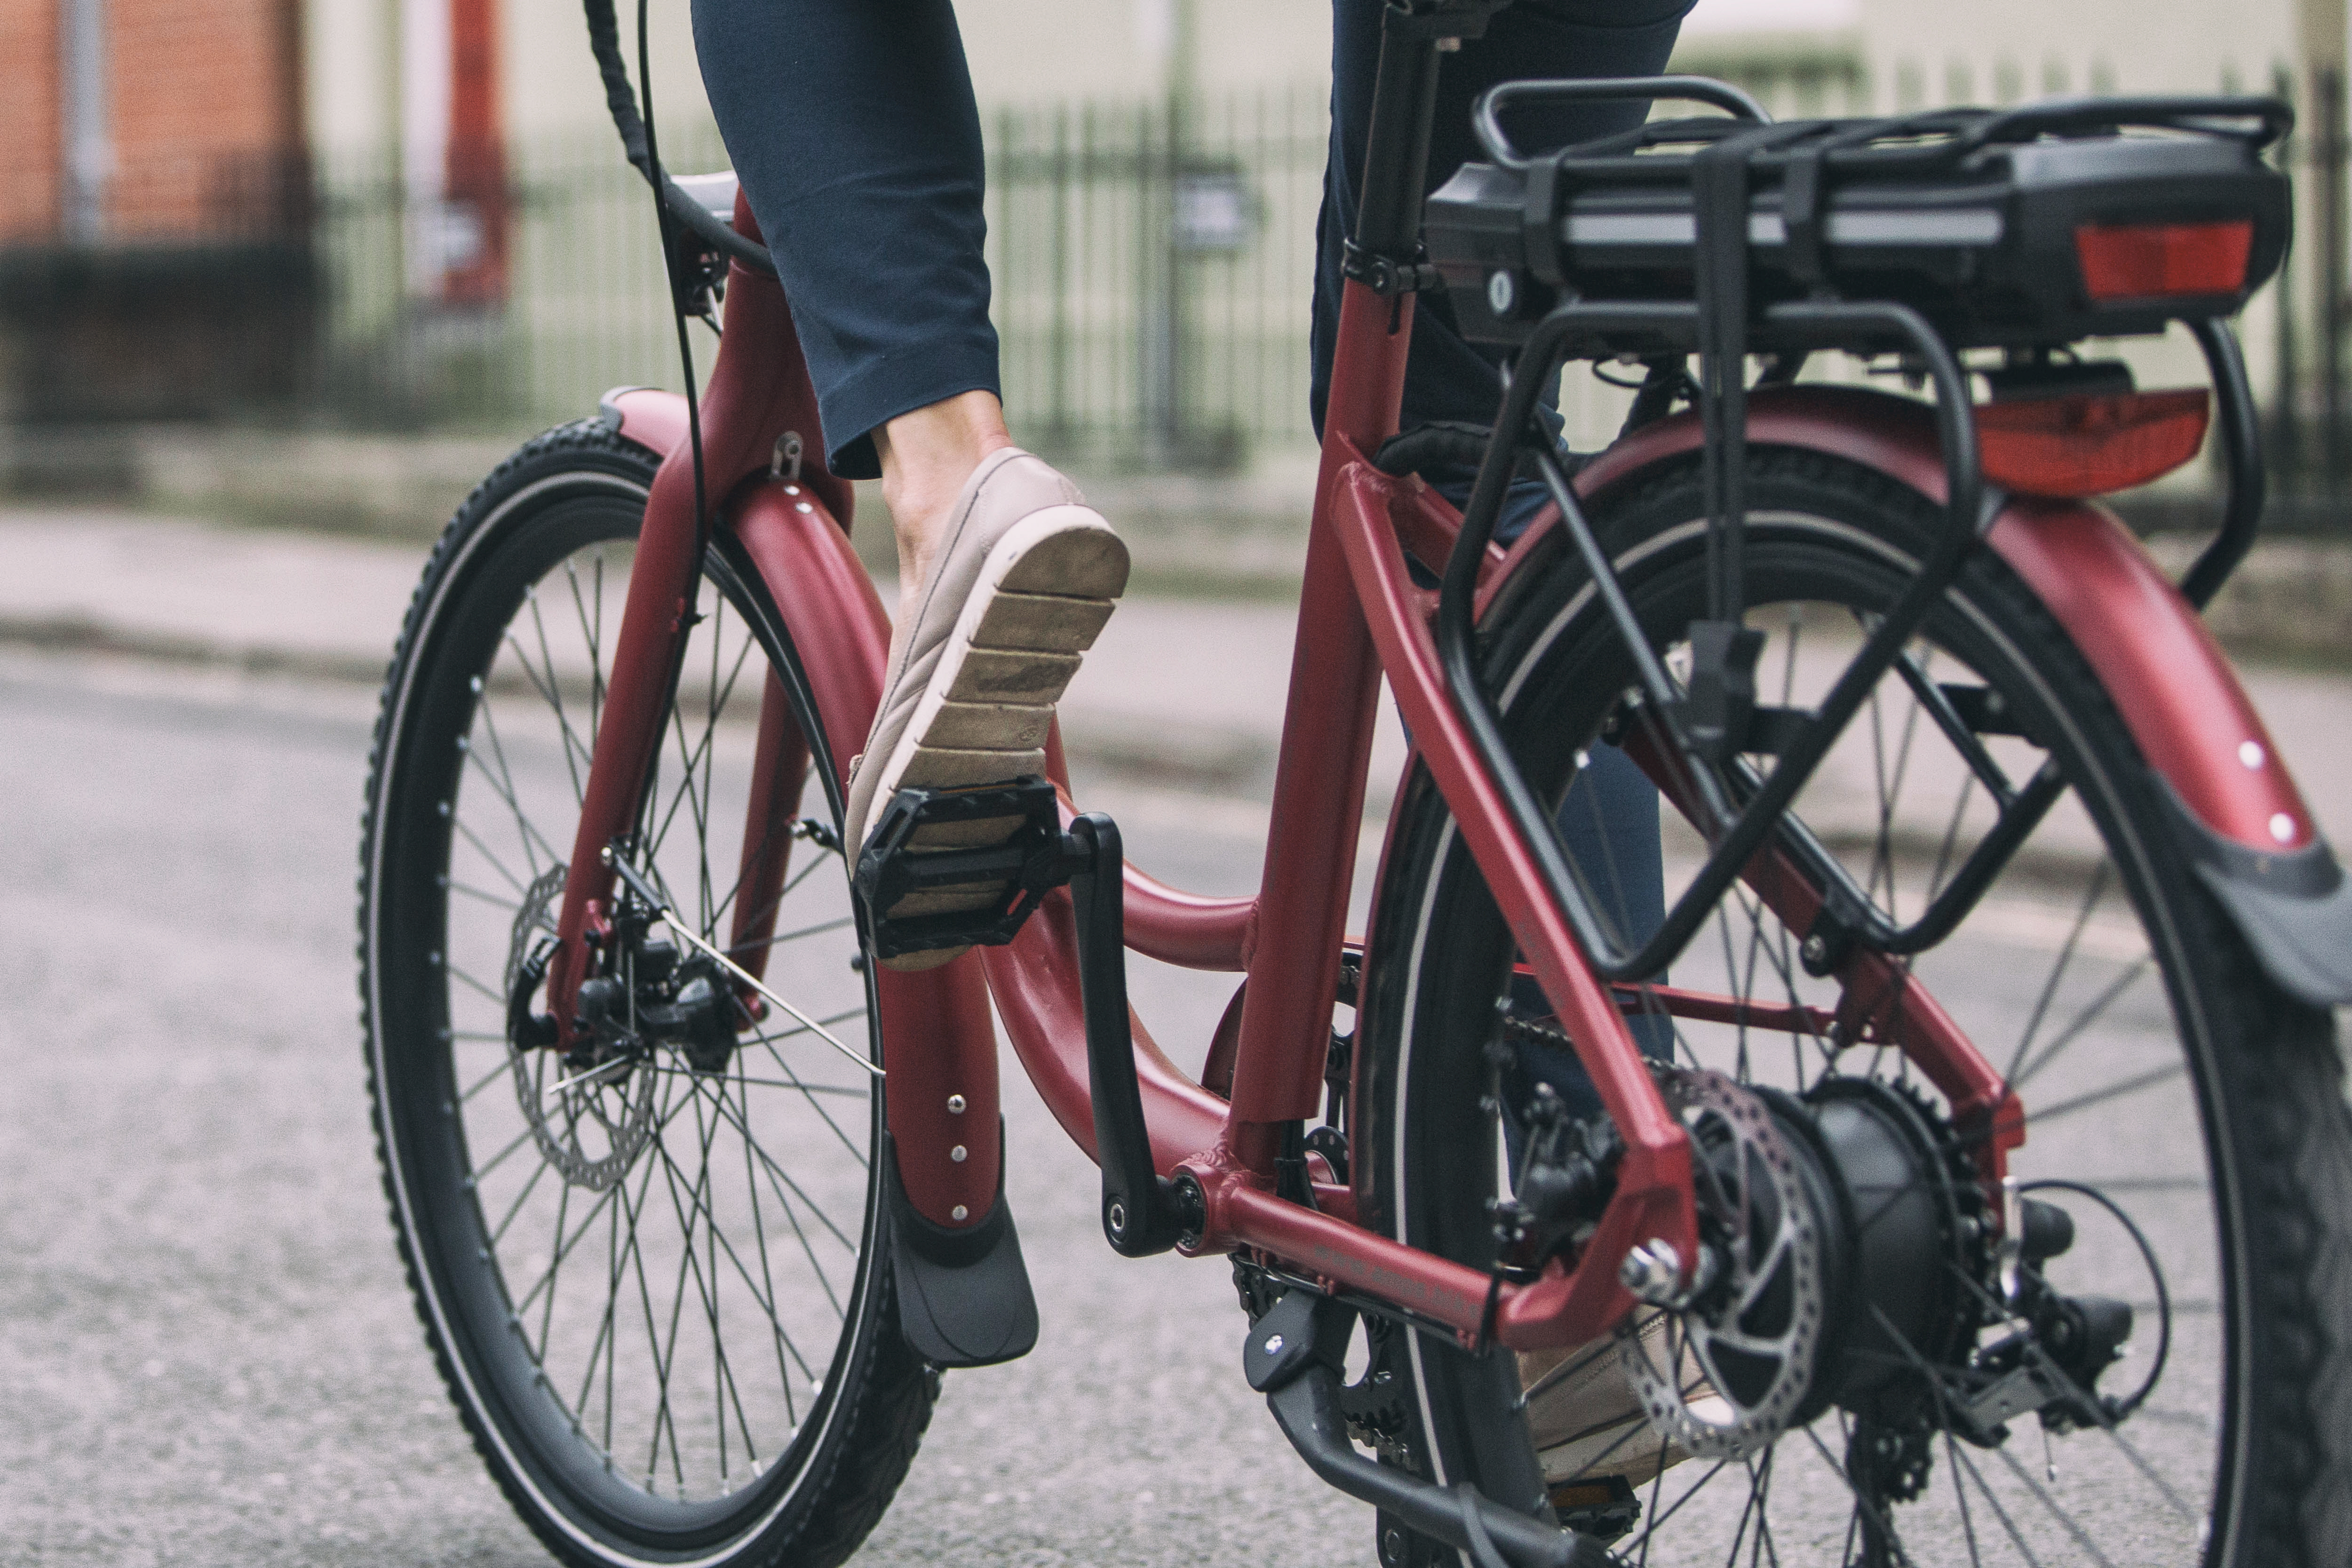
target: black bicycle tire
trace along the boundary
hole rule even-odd
[[[789,1499],[749,1532],[686,1552],[614,1538],[582,1517],[581,1499],[562,1496],[562,1478],[519,1451],[526,1442],[467,1370],[469,1335],[487,1327],[460,1321],[436,1300],[449,1289],[427,1217],[404,1189],[415,1118],[401,1116],[395,1074],[415,1043],[396,1040],[398,1007],[386,1005],[386,907],[396,875],[410,710],[404,700],[429,664],[458,595],[452,581],[519,539],[538,509],[589,488],[644,502],[659,460],[600,419],[563,426],[529,441],[484,479],[456,513],[433,552],[410,605],[388,673],[372,748],[362,826],[359,897],[362,1020],[379,1165],[405,1277],[437,1369],[477,1450],[512,1508],[552,1554],[585,1568],[689,1561],[717,1568],[831,1568],[852,1554],[878,1521],[910,1467],[939,1392],[940,1373],[908,1346],[898,1328],[886,1215],[877,1195],[869,1195],[857,1322],[838,1363],[827,1433],[788,1478],[772,1471],[743,1493],[759,1495],[744,1512],[764,1513],[779,1489]],[[712,546],[772,667],[784,670],[798,718],[815,733],[818,721],[807,706],[808,685],[757,575],[724,534]]]
[[[2145,849],[2136,898],[2158,900],[2178,930],[2172,951],[2188,961],[2167,984],[2193,990],[2203,1078],[2232,1163],[2229,1225],[2243,1255],[2232,1329],[2244,1370],[2233,1402],[2228,1528],[2214,1531],[2206,1561],[2219,1568],[2320,1568],[2352,1561],[2352,1134],[2332,1016],[2297,1003],[2270,981],[2163,829],[2157,783],[2087,665],[2042,605],[1989,551],[1977,552],[1956,589],[2004,617],[2101,761],[2112,806]],[[1434,786],[1423,771],[1407,784],[1375,913],[1362,1018],[1356,1156],[1367,1219],[1395,1235],[1398,1200],[1444,1180],[1442,1163],[1401,1153],[1400,1106],[1443,1074],[1399,1081],[1417,931],[1464,929],[1465,900],[1486,900]],[[1819,510],[1875,532],[1917,559],[1942,513],[1923,497],[1871,470],[1791,448],[1750,448],[1750,511]],[[1449,1483],[1482,1478],[1465,1433],[1498,1417],[1463,1390],[1496,1386],[1458,1352],[1427,1349],[1413,1361],[1415,1458]],[[1491,689],[1507,690],[1585,577],[1557,539],[1500,597],[1483,625],[1479,647]],[[1613,560],[1677,520],[1705,514],[1695,462],[1635,475],[1593,502],[1593,522]],[[1516,742],[1534,718],[1524,700],[1506,715]]]

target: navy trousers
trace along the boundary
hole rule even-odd
[[[950,0],[693,0],[694,36],[712,110],[790,298],[817,395],[831,468],[849,479],[879,476],[871,432],[895,416],[971,389],[1002,394],[984,253],[984,163],[979,115]],[[1468,124],[1471,101],[1490,84],[1529,77],[1645,75],[1663,68],[1691,0],[1518,0],[1443,65],[1429,174],[1432,190],[1478,152]],[[1313,307],[1310,405],[1318,432],[1328,389],[1341,285],[1341,241],[1353,229],[1380,41],[1381,0],[1334,0],[1332,137],[1320,214]],[[1637,941],[1663,920],[1657,797],[1643,774],[1612,748],[1597,748],[1559,816],[1568,848]],[[1403,427],[1435,420],[1491,421],[1499,400],[1498,353],[1463,340],[1446,299],[1435,294],[1418,303],[1403,398]],[[1633,103],[1528,110],[1511,125],[1522,145],[1558,145],[1637,124],[1644,108]],[[1543,500],[1538,489],[1515,492],[1502,531],[1507,540],[1524,528]],[[1529,1060],[1528,1070],[1589,1097],[1574,1063]],[[1467,493],[1467,472],[1424,476],[1460,502]],[[1645,1049],[1664,1048],[1662,1019],[1641,1024]]]

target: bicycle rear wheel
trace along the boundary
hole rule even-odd
[[[902,1479],[936,1397],[937,1377],[899,1335],[874,1164],[881,1108],[868,1075],[818,1037],[827,1034],[870,1060],[880,1056],[837,837],[840,805],[780,621],[723,531],[706,563],[705,619],[692,633],[632,858],[696,933],[756,967],[814,1024],[751,1015],[719,970],[656,929],[615,940],[613,1043],[568,1058],[518,1032],[552,932],[655,458],[593,422],[541,436],[491,476],[458,512],[427,567],[388,677],[369,792],[361,878],[362,984],[380,1152],[403,1258],[444,1378],[492,1473],[524,1520],[560,1557],[583,1564],[837,1563],[856,1548]],[[755,752],[783,759],[758,824],[747,827]]]
[[[1791,810],[1886,918],[1915,921],[1996,818],[1972,745],[2018,784],[2050,764],[2066,794],[1954,932],[1895,973],[1946,1011],[2023,1101],[2028,1142],[2010,1160],[2022,1195],[2072,1221],[2072,1246],[2019,1260],[1990,1244],[1999,1193],[1979,1176],[1979,1140],[1900,1048],[1834,1031],[1840,984],[1808,968],[1807,935],[1738,884],[1670,975],[1674,988],[1738,1002],[1713,1014],[1653,988],[1627,1005],[1675,1010],[1675,1066],[1662,1076],[1695,1141],[1702,1215],[1731,1279],[1636,1339],[1593,1348],[1652,1400],[1607,1452],[1533,1449],[1521,1404],[1541,1414],[1547,1389],[1418,1335],[1391,1336],[1403,1439],[1387,1453],[1446,1484],[1473,1480],[1507,1496],[1538,1462],[1562,1516],[1642,1563],[2335,1564],[2352,1560],[2352,1148],[2332,1020],[2272,985],[2173,845],[2161,791],[2079,654],[1999,559],[1979,551]],[[1512,1150],[1552,1109],[1535,1086],[1576,1076],[1443,802],[1424,774],[1409,784],[1378,904],[1360,1036],[1359,1191],[1390,1234],[1484,1268],[1499,1250],[1486,1202],[1509,1194]],[[1759,699],[1810,708],[1917,567],[1942,510],[1877,474],[1808,453],[1756,448],[1749,454],[1748,625],[1767,632]],[[1601,748],[1645,733],[1632,663],[1571,552],[1535,558],[1488,616],[1480,644],[1516,756],[1555,802]],[[1593,520],[1651,640],[1678,676],[1688,669],[1685,628],[1706,613],[1705,506],[1696,463],[1652,471],[1598,500]],[[1698,837],[1669,820],[1668,898],[1704,855]],[[1388,1568],[1442,1559],[1428,1544],[1383,1529]],[[1580,868],[1601,910],[1622,907],[1611,867]],[[1698,1399],[1711,1391],[1749,1424],[1708,1423]]]

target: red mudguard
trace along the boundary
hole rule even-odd
[[[2051,610],[2099,676],[2150,764],[2168,780],[2199,821],[2225,838],[2260,853],[2291,852],[2314,843],[2315,826],[2258,716],[2206,626],[2109,510],[2095,503],[2002,497],[1987,541]],[[1863,389],[1806,387],[1757,392],[1749,398],[1749,443],[1811,449],[1876,468],[1940,504],[1944,498],[1944,466],[1929,410],[1917,401]],[[1579,473],[1578,490],[1588,496],[1661,460],[1700,449],[1704,437],[1696,415],[1685,415],[1650,426],[1612,447]],[[2241,749],[2250,739],[2263,749],[2258,765],[2249,766]],[[2273,826],[2281,817],[2292,826],[2283,837]]]
[[[2262,721],[2203,621],[2111,511],[2096,503],[1990,494],[1996,506],[1985,531],[1988,543],[2052,612],[2096,673],[2151,767],[2171,786],[2184,844],[2274,979],[2315,1005],[2352,1001],[2352,879],[2344,879]],[[1940,504],[1946,492],[1943,460],[1929,409],[1916,400],[1859,388],[1801,387],[1759,391],[1749,398],[1749,443],[1810,449],[1875,468]],[[1704,433],[1695,413],[1653,424],[1611,447],[1578,474],[1578,491],[1589,497],[1651,466],[1700,449]],[[1539,531],[1531,529],[1512,553],[1523,557]]]

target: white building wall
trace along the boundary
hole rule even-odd
[[[1131,101],[1164,92],[1176,26],[1173,0],[958,0],[957,10],[982,107],[1089,98]],[[401,0],[311,0],[306,19],[312,145],[339,152],[386,146],[399,140]],[[588,48],[579,0],[500,0],[508,130],[520,144],[610,133],[600,85]],[[1208,90],[1287,85],[1328,75],[1328,0],[1193,0],[1193,78]],[[706,117],[686,0],[654,0],[650,26],[656,103],[665,123],[690,124]],[[634,0],[616,0],[634,76]]]
[[[305,100],[310,141],[313,153],[331,161],[380,152],[396,140],[401,26],[399,0],[309,0],[303,28],[307,76]]]
[[[2293,55],[2294,0],[1702,0],[1685,31],[1717,45],[1749,26],[1843,32],[1859,38],[1873,78],[1890,96],[1907,77],[1934,102],[1961,85],[1979,100],[2090,88],[2099,81],[2134,89],[2210,90],[2233,79],[2251,91],[2267,88],[2272,65]],[[984,106],[1086,98],[1139,100],[1163,90],[1175,0],[957,0],[977,89]],[[312,144],[323,151],[379,147],[397,141],[399,0],[311,0],[306,18]],[[509,131],[519,139],[602,131],[607,123],[576,0],[502,0]],[[1328,0],[1193,0],[1194,79],[1205,90],[1284,85],[1325,78],[1328,68]],[[655,85],[665,120],[698,118],[701,100],[684,0],[654,0]]]
[[[2267,90],[2272,66],[2294,53],[2295,14],[2291,0],[1860,0],[1859,25],[1874,80],[1889,87],[1916,70],[1928,102],[1958,96],[1990,102],[2094,89],[2213,91],[2231,80],[2246,90]]]

